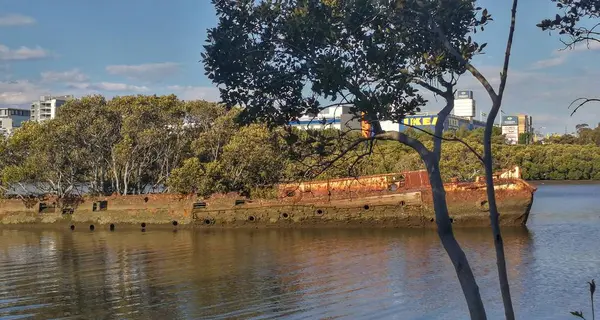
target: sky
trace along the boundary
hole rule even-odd
[[[218,91],[205,75],[201,59],[207,29],[216,25],[215,11],[209,0],[176,0],[172,2],[159,0],[105,0],[96,2],[76,0],[0,0],[0,106],[26,107],[41,95],[73,94],[78,97],[97,93],[108,96],[135,94],[175,94],[184,99],[219,100]],[[580,97],[599,97],[600,64],[597,63],[600,52],[600,45],[561,50],[564,46],[556,34],[550,35],[535,26],[541,19],[554,16],[557,12],[550,0],[521,0],[518,8],[516,29],[506,90],[502,109],[507,116],[525,112],[533,117],[534,127],[543,133],[556,133],[573,132],[576,124],[587,123],[594,128],[600,121],[600,104],[590,104],[572,116],[568,107],[571,101]],[[488,43],[484,54],[476,58],[473,63],[497,88],[500,68],[503,62],[512,1],[482,0],[479,5],[488,9],[494,19],[485,30],[474,35],[475,41]],[[481,85],[469,74],[461,76],[457,90],[473,90],[478,111],[487,112],[491,105],[491,101]],[[442,103],[426,94],[431,103],[423,109],[436,113]]]

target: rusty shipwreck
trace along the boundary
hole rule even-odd
[[[336,226],[379,227],[435,227],[435,217],[427,172],[423,170],[398,173],[282,184],[276,186],[277,196],[273,199],[249,199],[233,195],[216,195],[206,199],[200,199],[194,195],[159,194],[97,197],[82,197],[68,202],[55,201],[50,198],[25,200],[13,199],[0,199],[0,224],[45,223],[114,225],[163,225],[196,226],[204,228],[227,227],[302,227]],[[445,184],[446,195],[450,216],[455,227],[481,227],[490,225],[485,184],[480,176],[475,182],[461,182],[453,181]],[[535,191],[535,187],[522,180],[519,166],[497,174],[494,179],[501,226],[524,226],[527,222]]]

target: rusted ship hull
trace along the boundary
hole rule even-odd
[[[119,196],[96,198],[80,198],[56,204],[53,199],[33,200],[27,203],[21,200],[0,200],[0,224],[51,223],[70,225],[83,224],[137,226],[142,225],[162,225],[195,226],[205,228],[232,227],[264,227],[268,228],[337,226],[358,227],[374,226],[381,227],[435,227],[435,216],[431,192],[426,171],[411,172],[322,181],[312,181],[304,183],[286,184],[278,186],[279,195],[277,199],[244,199],[233,196],[216,196],[200,201],[196,196],[164,195]],[[482,227],[490,225],[485,183],[480,182],[470,183],[449,183],[445,185],[447,203],[453,223],[456,227]],[[516,175],[505,174],[497,176],[495,188],[502,226],[524,226],[527,222],[535,188],[519,178],[518,169]]]

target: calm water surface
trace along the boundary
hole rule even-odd
[[[18,230],[0,229],[0,319],[32,318],[45,319],[273,319],[464,319],[468,318],[467,309],[452,267],[434,231],[428,230],[268,230],[148,231],[144,233],[134,231],[42,230]],[[519,319],[573,319],[567,312],[581,309],[589,314],[589,301],[586,281],[600,278],[600,184],[573,185],[541,185],[536,195],[528,230],[504,232],[512,293]],[[475,271],[490,319],[504,318],[497,281],[493,244],[489,230],[456,231]]]

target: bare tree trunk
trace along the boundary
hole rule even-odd
[[[499,220],[499,215],[496,200],[493,177],[493,163],[491,139],[495,120],[501,106],[502,99],[506,83],[512,45],[516,21],[516,11],[519,0],[513,0],[511,15],[511,20],[505,55],[503,70],[501,76],[501,81],[498,92],[496,96],[491,95],[493,103],[492,108],[487,120],[484,135],[484,164],[486,175],[486,181],[488,202],[490,213],[490,220],[493,233],[500,287],[505,311],[505,316],[507,320],[514,320],[515,318],[507,272],[505,255]]]
[[[445,190],[439,166],[442,150],[442,140],[444,123],[454,107],[454,98],[453,94],[454,86],[452,81],[448,82],[441,77],[437,80],[444,86],[446,92],[436,92],[442,95],[446,101],[446,105],[438,114],[438,122],[435,126],[433,141],[434,141],[433,152],[430,156],[432,160],[430,164],[424,162],[428,169],[428,173],[434,199],[434,206],[436,214],[436,221],[438,228],[438,235],[454,266],[470,311],[471,319],[485,319],[486,315],[485,310],[476,281],[465,254],[454,236],[448,210]]]
[[[493,165],[491,147],[491,133],[492,129],[489,127],[489,134],[487,126],[486,128],[484,138],[484,164],[486,175],[486,185],[488,202],[490,213],[490,218],[494,241],[497,262],[498,274],[505,312],[506,319],[513,320],[515,319],[511,296],[506,266],[506,262],[502,236],[499,223],[499,213],[497,207],[493,177]]]
[[[432,191],[433,202],[438,234],[439,238],[451,261],[454,267],[467,303],[471,319],[487,319],[486,313],[474,275],[464,252],[460,246],[453,233],[446,200],[446,195],[439,167],[439,149],[441,145],[441,138],[435,137],[436,152],[431,152],[418,140],[411,138],[400,132],[387,132],[383,134],[385,139],[394,139],[412,148],[419,154],[427,169]],[[449,113],[454,104],[452,104],[443,109],[445,114]],[[436,131],[442,131],[443,124],[440,124]],[[376,126],[376,132],[382,132],[378,124]]]
[[[127,196],[129,189],[128,191],[128,186],[129,168],[129,162],[127,162],[125,166],[124,172],[123,175],[123,195]]]
[[[474,275],[464,252],[460,246],[453,233],[448,210],[445,191],[439,168],[439,162],[432,153],[429,158],[423,159],[427,168],[432,191],[433,199],[438,235],[444,248],[451,260],[459,280],[462,290],[467,302],[471,319],[487,319],[486,313]]]
[[[489,82],[482,73],[468,61],[453,47],[440,28],[434,26],[435,30],[450,53],[465,65],[467,70],[480,82],[487,92],[492,101],[492,107],[488,116],[484,136],[484,154],[483,159],[486,175],[486,182],[488,201],[490,212],[490,220],[492,228],[497,261],[499,279],[506,319],[511,320],[515,319],[506,269],[506,263],[502,238],[499,225],[499,214],[497,209],[493,179],[493,163],[491,145],[491,137],[493,130],[495,119],[498,114],[506,84],[507,76],[516,22],[516,16],[518,0],[513,0],[511,12],[511,19],[503,66],[500,76],[501,81],[497,93]]]

